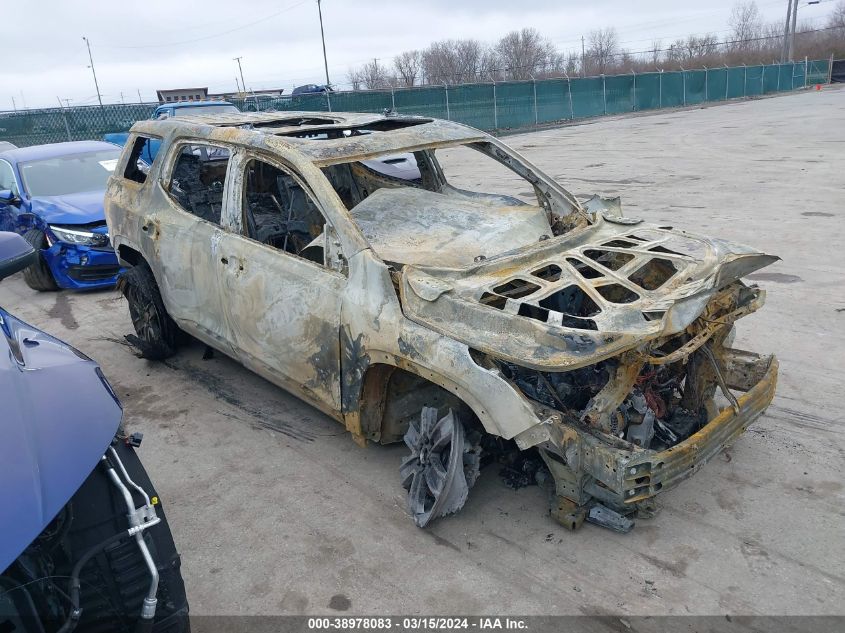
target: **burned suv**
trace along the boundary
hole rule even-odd
[[[586,518],[625,530],[636,511],[651,512],[653,496],[682,482],[745,430],[773,400],[777,373],[776,358],[730,348],[734,321],[761,307],[765,292],[739,279],[777,259],[749,248],[623,217],[618,201],[595,197],[583,203],[498,139],[463,125],[436,119],[393,115],[302,112],[210,115],[136,123],[108,188],[105,205],[110,234],[122,263],[131,267],[120,281],[143,354],[152,359],[172,355],[185,331],[342,422],[358,444],[404,441],[410,451],[399,469],[411,514],[418,526],[462,508],[486,452],[507,444],[540,456],[553,480],[551,516],[572,530]],[[478,191],[458,187],[486,163],[503,171]],[[150,169],[138,161],[148,143],[162,144]]]

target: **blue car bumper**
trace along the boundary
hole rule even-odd
[[[118,276],[122,271],[115,253],[110,247],[100,248],[57,241],[49,248],[42,251],[44,259],[48,265],[58,286],[65,289],[82,290],[114,287],[117,281]]]

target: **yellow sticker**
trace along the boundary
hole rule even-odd
[[[153,505],[157,505],[159,502],[159,500],[157,496],[153,496],[151,499],[151,504]]]

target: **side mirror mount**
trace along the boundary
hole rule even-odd
[[[8,189],[0,190],[0,205],[14,205],[20,201],[20,198],[12,191]]]
[[[3,279],[24,269],[36,262],[39,255],[37,251],[21,236],[15,233],[7,232],[0,232],[0,279]]]

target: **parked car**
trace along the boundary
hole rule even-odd
[[[0,451],[3,474],[0,484],[0,630],[27,633],[50,631],[188,631],[188,606],[180,570],[180,562],[160,499],[136,453],[141,434],[126,436],[122,424],[122,406],[98,365],[80,351],[0,309]],[[39,254],[18,234],[0,232],[0,280],[37,261]]]
[[[653,512],[653,497],[680,484],[744,431],[771,403],[776,385],[777,359],[731,348],[733,322],[763,305],[764,291],[739,279],[777,260],[754,249],[624,217],[619,201],[595,197],[585,204],[497,138],[455,122],[418,117],[339,113],[289,112],[138,122],[107,189],[106,218],[121,261],[129,267],[121,285],[143,353],[151,359],[173,355],[182,329],[342,422],[358,443],[404,441],[409,451],[399,470],[410,513],[419,526],[462,507],[479,472],[480,454],[511,446],[542,459],[555,489],[552,517],[573,530],[585,519],[625,531],[634,513]],[[466,191],[453,185],[453,173],[437,156],[460,150],[463,175],[488,166],[501,169],[507,177],[487,182],[505,192]],[[148,175],[134,169],[141,147],[151,137],[163,139],[162,148]]]
[[[201,114],[231,114],[241,112],[238,108],[230,102],[222,101],[187,101],[183,102],[166,103],[158,106],[153,112],[150,118],[154,120],[164,119],[176,116],[185,116]],[[144,161],[148,164],[152,163],[160,146],[160,140],[151,138],[140,157]],[[104,141],[121,147],[124,146],[129,136],[128,132],[107,133],[103,137]]]
[[[289,96],[282,97],[281,92],[273,94],[250,94],[245,97],[243,103],[243,110],[246,112],[272,111],[277,101],[282,99],[289,100]]]
[[[24,271],[24,279],[31,288],[41,291],[63,288],[76,290],[113,287],[120,269],[111,244],[103,213],[103,199],[106,183],[120,155],[120,148],[108,143],[93,141],[79,141],[27,147],[0,152],[0,230],[20,233],[39,253],[39,259]]]
[[[333,88],[329,85],[306,84],[294,88],[291,94],[293,96],[308,94],[322,93],[333,92]]]

